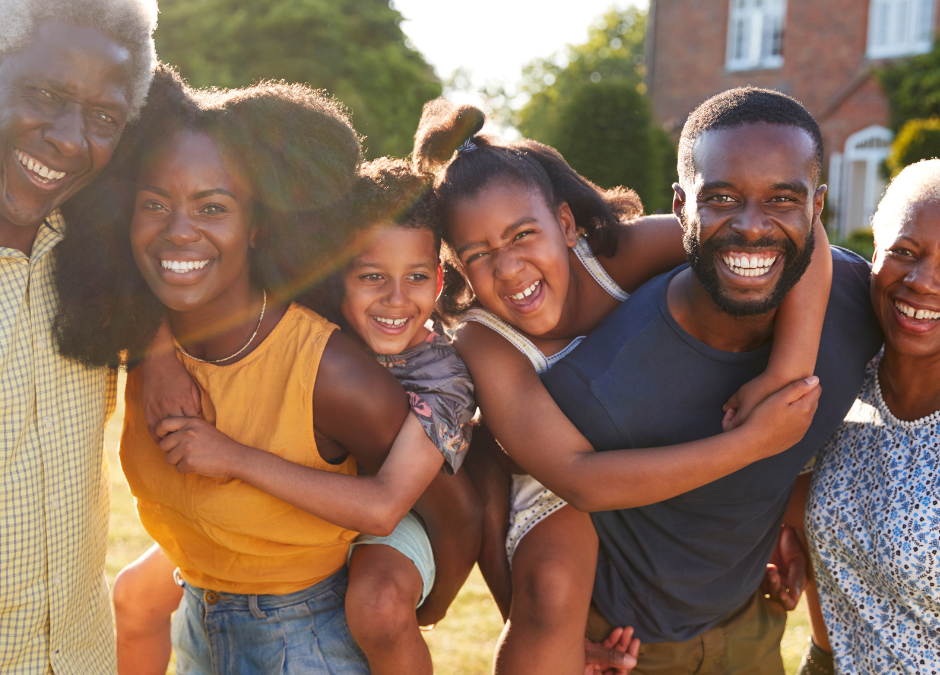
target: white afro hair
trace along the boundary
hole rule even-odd
[[[152,34],[156,27],[158,9],[156,0],[0,0],[0,59],[24,46],[30,39],[39,23],[45,20],[54,20],[78,26],[93,28],[109,36],[129,51],[133,60],[132,94],[129,111],[129,119],[135,119],[145,103],[156,63],[156,55]]]
[[[891,181],[872,218],[872,228],[876,244],[879,240],[879,234],[897,227],[910,217],[918,206],[927,202],[940,202],[940,158],[921,161],[906,167]]]

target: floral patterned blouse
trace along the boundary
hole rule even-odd
[[[458,470],[464,459],[471,439],[471,420],[476,410],[473,385],[464,363],[440,332],[431,331],[426,340],[420,344],[395,355],[373,354],[379,363],[388,368],[408,393],[413,410],[430,438],[445,456],[444,469],[451,475]]]
[[[940,448],[940,411],[912,422],[899,420],[887,409],[881,394],[877,371],[880,353],[869,365],[861,393],[839,430],[822,449],[816,466],[806,514],[806,522],[824,617],[833,649],[837,673],[850,674],[902,673],[940,675]]]

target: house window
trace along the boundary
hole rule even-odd
[[[783,55],[782,51],[786,9],[786,0],[730,0],[729,25],[726,66],[727,70],[739,70],[765,68],[780,68],[783,64]]]
[[[889,58],[928,52],[932,46],[935,0],[871,0],[868,27],[868,40],[867,57],[873,59]]]
[[[844,237],[857,230],[870,228],[872,216],[886,188],[886,182],[879,169],[890,151],[893,134],[889,129],[879,126],[871,126],[851,135],[847,140],[843,153],[833,152],[830,158],[828,208],[833,209],[835,230],[839,238]]]

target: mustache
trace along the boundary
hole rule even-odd
[[[703,250],[712,251],[724,248],[730,248],[738,250],[761,250],[776,249],[784,252],[789,248],[787,244],[792,242],[786,239],[767,237],[763,237],[756,240],[749,240],[742,235],[738,235],[733,234],[718,238],[712,237],[702,245]]]

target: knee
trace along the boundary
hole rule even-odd
[[[579,609],[587,610],[590,600],[590,590],[566,569],[552,565],[548,562],[537,566],[523,574],[514,575],[513,585],[512,611],[516,618],[525,621],[532,626],[548,629],[568,623],[573,615],[580,615]]]
[[[116,622],[120,626],[126,628],[134,628],[146,623],[148,612],[146,611],[147,603],[139,584],[136,579],[135,569],[130,566],[120,571],[115,580],[113,590],[113,598]]]
[[[413,629],[417,631],[417,622],[415,609],[416,599],[413,591],[393,577],[360,579],[355,583],[351,583],[346,596],[346,610],[348,623],[355,639],[365,651],[388,649],[398,643],[402,635]]]

